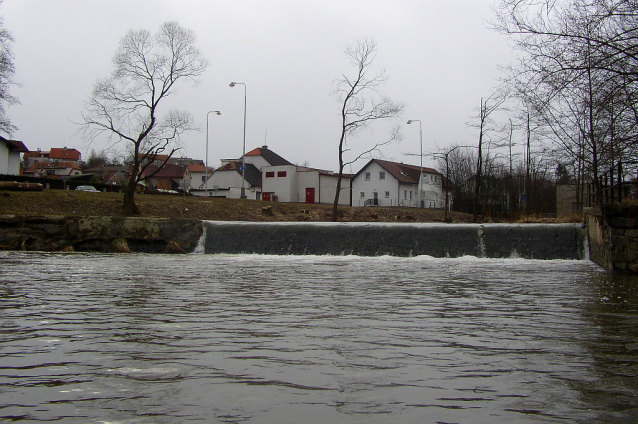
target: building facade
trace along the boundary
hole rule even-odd
[[[431,168],[422,168],[412,165],[376,159],[372,159],[358,172],[352,177],[352,206],[401,206],[410,207],[445,208],[445,198],[442,187],[442,175],[437,171]],[[422,174],[421,187],[419,187],[419,181]]]

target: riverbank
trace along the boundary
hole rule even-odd
[[[250,221],[265,222],[298,221],[320,222],[331,221],[331,205],[267,202],[261,201],[219,198],[205,198],[190,196],[147,194],[137,194],[136,199],[143,217],[164,218],[171,218],[225,221]],[[45,190],[40,192],[12,191],[0,191],[0,215],[102,217],[122,217],[122,193],[98,193],[56,190]],[[440,210],[397,207],[387,208],[357,208],[342,206],[339,210],[339,220],[350,222],[444,222],[444,211]],[[472,222],[472,215],[449,211],[448,216],[452,222]]]
[[[331,205],[320,204],[284,203],[218,198],[206,198],[174,195],[138,194],[136,200],[144,217],[229,221],[277,222],[288,221],[327,222],[331,217]],[[0,191],[0,215],[99,217],[122,217],[122,193],[95,193],[75,191],[47,190],[38,192],[20,191]],[[441,210],[398,207],[356,207],[340,206],[339,211],[339,221],[346,222],[444,222],[445,212]],[[471,214],[450,211],[447,216],[449,222],[466,223],[472,222],[473,218]],[[517,222],[582,222],[582,218],[576,217],[567,220],[543,219],[527,219]]]

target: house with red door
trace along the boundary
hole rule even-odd
[[[268,166],[262,168],[262,200],[269,201],[292,202],[313,204],[317,203],[330,204],[334,202],[338,178],[338,174],[330,171],[295,165]],[[350,183],[350,175],[343,175],[339,200],[339,205],[350,205],[351,190]]]
[[[246,198],[256,200],[262,200],[262,169],[269,166],[283,166],[292,165],[291,163],[268,148],[268,145],[253,149],[245,154],[245,163],[243,167],[241,158],[235,159],[225,159],[221,161],[221,166],[214,171],[205,185],[198,190],[195,184],[190,192],[195,195],[231,198],[241,198],[242,186],[244,189]]]

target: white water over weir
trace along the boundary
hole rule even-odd
[[[286,222],[272,223],[204,221],[203,253],[237,253],[283,255],[320,255],[397,256],[406,257],[424,255],[440,258],[470,256],[491,258],[560,259],[588,260],[586,233],[582,224],[448,224],[416,223],[412,224],[398,223],[312,223]]]

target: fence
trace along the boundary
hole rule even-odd
[[[623,163],[619,162],[608,170],[598,177],[598,182],[600,189],[601,199],[603,204],[608,204],[619,203],[626,199],[636,199],[638,194],[638,181],[625,181],[623,173]],[[586,201],[587,207],[598,206],[599,201],[596,190],[596,183],[593,181],[587,185]],[[634,165],[637,163],[629,163]]]

